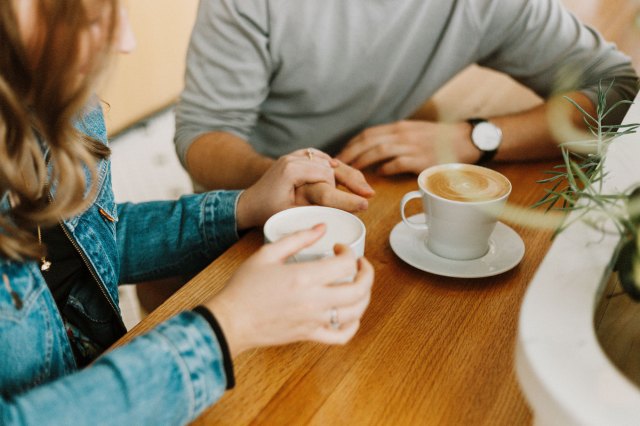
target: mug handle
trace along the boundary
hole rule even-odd
[[[422,198],[422,195],[420,191],[413,191],[404,195],[402,199],[400,208],[402,219],[405,224],[411,228],[418,230],[424,230],[428,229],[427,223],[420,223],[412,222],[408,220],[405,214],[405,207],[408,202],[414,199],[418,198]]]

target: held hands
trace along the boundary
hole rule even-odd
[[[300,341],[314,341],[329,344],[344,344],[350,340],[359,328],[360,320],[369,303],[374,274],[371,264],[365,259],[356,260],[352,252],[344,246],[335,246],[336,256],[312,262],[286,264],[286,259],[319,239],[325,232],[325,225],[318,225],[311,229],[295,233],[275,243],[264,246],[244,263],[233,276],[222,291],[206,304],[216,317],[224,332],[232,354],[236,355],[247,349],[264,346],[280,345]],[[355,281],[342,284],[333,283],[355,274]]]
[[[372,127],[365,130],[351,140],[337,158],[357,169],[361,170],[374,165],[378,165],[377,172],[383,175],[393,175],[403,173],[413,173],[418,174],[426,168],[432,165],[445,162],[474,162],[479,157],[479,153],[470,140],[471,127],[467,122],[457,123],[437,123],[425,121],[412,121],[406,120],[389,124]]]
[[[333,186],[329,185],[325,182],[312,183],[297,188],[296,193],[296,201],[297,205],[318,205],[337,208],[351,212],[365,211],[368,207],[368,203],[367,199],[373,196],[374,192],[367,182],[362,172],[351,167],[336,159],[331,159],[331,165],[333,168],[336,184],[341,184],[351,192],[342,191]]]
[[[366,198],[373,195],[373,191],[360,171],[354,169],[318,150],[305,148],[279,158],[263,175],[256,183],[243,192],[238,202],[237,211],[237,228],[242,229],[262,225],[271,215],[290,207],[314,204],[338,208],[349,211],[357,211],[366,209],[368,205]],[[337,188],[336,184],[343,184],[350,192],[342,191]]]

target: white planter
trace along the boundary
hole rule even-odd
[[[611,274],[612,262],[620,238],[614,234],[606,235],[581,223],[576,223],[556,238],[529,286],[521,309],[516,349],[516,373],[523,392],[533,412],[536,424],[547,425],[640,425],[640,389],[617,370],[601,349],[594,328],[594,314],[602,292]],[[640,181],[640,134],[623,136],[613,143],[607,156],[606,169],[609,173],[604,187],[611,191],[623,190]],[[640,123],[640,96],[627,115],[625,123]]]

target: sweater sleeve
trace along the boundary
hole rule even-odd
[[[583,24],[557,0],[482,0],[467,2],[474,10],[482,40],[478,64],[506,73],[544,98],[576,90],[582,91],[596,104],[600,82],[606,87],[613,81],[613,87],[608,94],[607,105],[611,106],[619,100],[632,100],[638,91],[638,78],[629,58],[617,49],[615,45],[606,41],[596,30]],[[610,118],[612,122],[620,122],[627,108],[620,108]]]
[[[179,158],[184,165],[186,152],[193,141],[203,134],[214,131],[225,131],[247,140],[256,122],[260,106],[267,97],[271,72],[273,67],[269,49],[269,37],[266,4],[264,0],[209,0],[200,2],[198,14],[188,50],[185,86],[176,111],[176,133],[174,141]]]
[[[205,409],[221,397],[227,384],[221,348],[212,329],[203,317],[193,312],[184,312],[160,325],[147,334],[137,338],[128,344],[104,355],[88,368],[49,383],[41,385],[21,394],[0,397],[0,425],[59,425],[82,424],[117,425],[130,424],[183,425],[193,420]]]

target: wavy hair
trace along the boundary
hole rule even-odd
[[[111,55],[118,15],[118,0],[35,0],[35,21],[30,27],[33,32],[25,41],[13,6],[19,2],[3,0],[0,4],[0,115],[0,198],[9,195],[12,207],[8,213],[0,213],[0,256],[19,261],[42,256],[45,250],[34,235],[36,226],[50,226],[63,219],[77,214],[88,207],[96,193],[96,162],[109,156],[109,148],[82,135],[74,126]],[[54,187],[55,198],[48,195]]]

